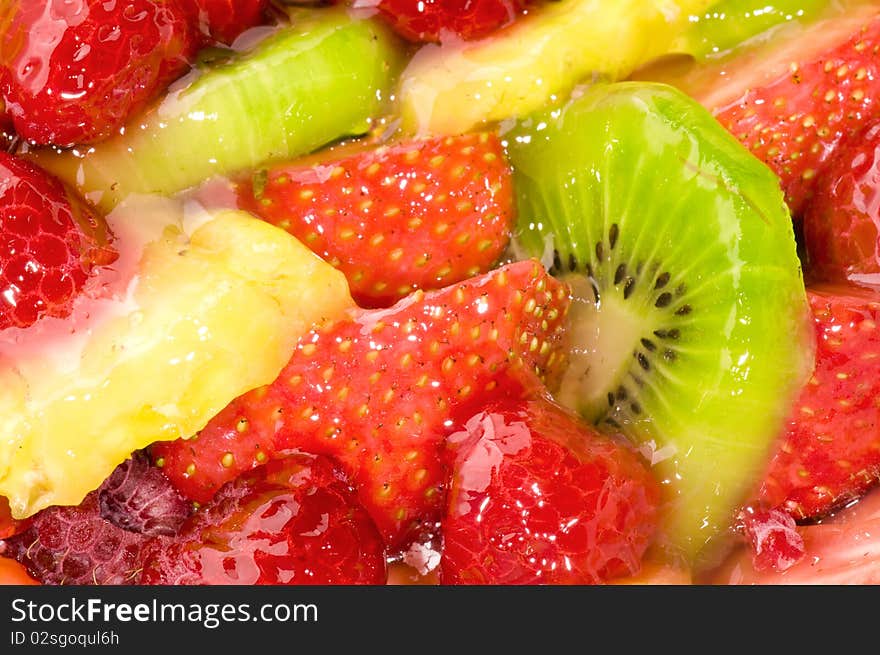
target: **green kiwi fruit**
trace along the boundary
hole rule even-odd
[[[571,314],[572,358],[557,398],[590,420],[637,442],[652,458],[668,492],[661,537],[669,551],[697,568],[710,565],[723,551],[737,509],[762,475],[795,394],[813,364],[807,304],[791,221],[774,174],[737,142],[696,102],[672,87],[650,83],[624,82],[594,86],[566,105],[533,115],[506,134],[515,180],[519,218],[518,242],[527,255],[553,257],[552,271],[571,282],[575,302]]]
[[[183,89],[173,91],[148,112],[128,125],[123,133],[83,151],[38,151],[32,155],[38,162],[73,186],[100,208],[108,212],[129,193],[171,195],[216,175],[226,176],[267,162],[297,157],[343,137],[364,134],[383,109],[402,64],[399,42],[382,23],[372,20],[354,20],[343,10],[330,9],[297,15],[295,21],[257,44],[253,50],[216,64]]]
[[[721,0],[702,13],[691,16],[690,26],[677,40],[673,50],[690,54],[699,59],[724,55],[740,45],[779,26],[795,21],[803,23],[817,17],[835,3],[831,0],[775,0],[771,3],[766,0]]]

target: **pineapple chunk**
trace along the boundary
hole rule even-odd
[[[156,239],[146,242],[134,263],[124,296],[112,302],[112,312],[96,304],[91,313],[104,317],[57,335],[43,347],[22,345],[18,350],[3,349],[0,364],[0,495],[8,496],[14,517],[22,518],[50,505],[76,504],[133,451],[156,441],[192,436],[235,396],[273,380],[287,361],[297,338],[317,323],[337,318],[353,306],[344,277],[283,231],[241,212],[227,211],[214,215],[187,235],[183,220],[147,221],[151,208],[131,208],[123,225],[155,226]]]
[[[524,115],[570,92],[575,84],[589,81],[595,76],[610,79],[620,79],[651,59],[667,53],[673,40],[688,23],[689,15],[702,12],[718,0],[564,0],[544,6],[493,37],[474,42],[455,42],[438,46],[426,46],[416,55],[403,74],[399,96],[404,127],[409,132],[452,134],[468,131],[478,125]]]

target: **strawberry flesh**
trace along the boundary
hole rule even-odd
[[[145,547],[141,584],[203,585],[208,584],[384,584],[387,576],[384,544],[368,514],[357,502],[353,490],[328,458],[293,453],[252,471],[223,487],[209,504],[194,515],[174,539],[158,537]]]
[[[816,361],[813,375],[801,392],[788,419],[785,431],[760,489],[756,507],[782,508],[798,520],[818,518],[858,497],[880,480],[880,328],[880,292],[853,286],[811,287],[808,292],[816,338]]]
[[[111,245],[111,236],[104,220],[71,195],[59,181],[32,164],[7,153],[0,152],[0,288],[0,330],[12,327],[27,328],[44,316],[67,317],[72,310],[73,304],[89,278],[99,267],[112,263],[118,255]]]
[[[753,552],[752,564],[757,571],[770,569],[780,571],[790,568],[803,558],[805,551],[803,538],[797,529],[797,525],[793,517],[780,509],[754,510],[750,508],[741,514],[742,530],[751,545]]]
[[[435,42],[455,38],[466,40],[473,40],[485,37],[502,27],[513,22],[524,9],[526,3],[522,0],[382,0],[377,4],[381,14],[400,35],[412,42]]]
[[[844,144],[830,161],[817,180],[813,199],[806,207],[803,224],[804,238],[811,273],[815,278],[827,281],[877,281],[876,275],[880,272],[880,122],[873,122]]]
[[[857,131],[868,121],[877,116],[880,105],[880,18],[873,18],[820,55],[803,60],[791,59],[785,72],[778,77],[755,88],[743,89],[742,94],[727,105],[713,110],[718,120],[779,176],[789,206],[795,216],[800,216],[812,192],[816,176],[843,140]]]
[[[262,172],[239,186],[240,205],[292,234],[346,275],[354,298],[361,307],[384,307],[392,304],[415,289],[437,289],[490,270],[508,244],[513,218],[511,174],[499,137],[488,132],[410,142],[366,151],[333,163],[310,166],[281,165]]]
[[[180,4],[189,12],[190,20],[194,21],[205,40],[219,42],[225,44],[232,44],[239,35],[250,28],[263,24],[267,19],[270,4],[268,0],[179,0]]]
[[[66,146],[96,142],[116,132],[174,79],[186,71],[197,46],[194,29],[177,0],[132,0],[108,2],[104,0],[80,0],[76,2],[41,2],[30,0],[10,0],[0,12],[0,22],[4,27],[0,43],[0,65],[7,73],[0,77],[0,91],[19,135],[33,143]]]
[[[638,574],[643,554],[652,541],[658,524],[659,485],[638,455],[630,447],[601,434],[545,397],[523,402],[506,402],[487,407],[467,421],[464,429],[448,438],[455,461],[447,511],[442,523],[443,547],[439,578],[442,584],[597,584],[615,577]]]
[[[273,384],[246,394],[212,420],[196,439],[154,444],[153,453],[175,485],[188,497],[204,503],[222,485],[280,450],[294,448],[335,457],[354,483],[361,501],[394,551],[408,546],[425,525],[433,525],[441,517],[447,472],[439,456],[458,412],[471,412],[498,393],[520,393],[519,374],[534,372],[553,382],[564,364],[561,342],[570,295],[566,286],[550,277],[535,261],[523,261],[432,293],[416,292],[388,310],[368,310],[304,336],[288,364]]]

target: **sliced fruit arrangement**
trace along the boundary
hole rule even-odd
[[[518,204],[520,239],[527,252],[540,254],[550,242],[555,251],[555,272],[566,275],[574,290],[571,327],[572,355],[558,398],[587,417],[654,449],[655,470],[667,483],[668,504],[663,529],[673,551],[700,565],[709,561],[729,529],[735,510],[761,476],[793,397],[812,367],[806,301],[792,227],[775,177],[693,100],[669,86],[628,82],[593,88],[565,106],[532,116],[508,135]]]
[[[192,435],[236,396],[273,380],[284,365],[297,339],[314,325],[340,317],[352,304],[343,276],[287,234],[244,213],[228,212],[212,215],[198,228],[185,230],[171,203],[156,200],[119,209],[108,220],[123,247],[112,271],[101,276],[102,290],[66,319],[45,318],[27,330],[1,332],[0,407],[7,436],[0,444],[0,494],[8,497],[14,517],[24,517],[50,505],[79,503],[86,493],[96,488],[129,453],[157,440]]]
[[[0,244],[0,331],[11,327],[25,329],[47,316],[63,318],[71,314],[74,303],[97,268],[114,263],[118,255],[112,243],[113,239],[105,220],[66,190],[61,182],[27,161],[0,151],[0,224],[3,230]]]
[[[151,534],[174,535],[187,517],[190,509],[159,470],[149,465],[143,455],[137,455],[121,464],[101,487],[89,493],[79,505],[66,507],[52,506],[31,517],[22,531],[0,543],[2,554],[23,564],[31,576],[45,584],[134,584],[139,576],[142,551]],[[120,502],[105,513],[107,497]]]
[[[240,206],[289,232],[345,274],[354,298],[361,307],[389,306],[415,289],[437,289],[487,271],[497,261],[508,244],[513,221],[513,202],[510,170],[499,138],[493,133],[476,133],[455,137],[444,137],[370,149],[337,161],[326,161],[314,166],[287,164],[259,171],[238,187]]]
[[[327,10],[283,28],[259,43],[253,50],[212,68],[189,85],[172,92],[126,128],[125,132],[82,152],[42,152],[34,154],[40,164],[60,176],[101,209],[108,211],[130,193],[171,195],[216,175],[229,175],[264,164],[305,154],[338,138],[366,133],[390,94],[390,85],[398,70],[400,55],[394,37],[379,23],[368,20],[353,21],[337,10]]]
[[[841,142],[863,128],[866,122],[877,116],[880,85],[877,50],[880,45],[880,10],[875,3],[856,3],[846,11],[818,20],[803,30],[793,25],[768,42],[723,60],[713,66],[693,66],[653,77],[674,84],[704,104],[723,125],[779,176],[786,199],[795,217],[800,217],[812,192],[817,175]]]
[[[6,73],[0,76],[0,91],[18,134],[34,143],[70,146],[95,142],[115,133],[173,80],[186,72],[197,47],[196,33],[182,6],[175,0],[128,0],[124,3],[95,0],[58,4],[28,0],[8,0],[0,10],[0,65]]]
[[[439,42],[445,39],[457,37],[466,40],[474,40],[487,36],[503,26],[512,23],[525,6],[525,0],[380,0],[377,6],[382,16],[394,27],[395,31],[411,42]]]
[[[757,498],[760,507],[780,507],[799,520],[819,518],[854,500],[880,481],[880,405],[880,294],[875,290],[849,286],[812,287],[808,291],[817,343],[814,372],[795,402]]]
[[[159,537],[147,544],[142,553],[143,570],[139,580],[140,584],[215,584],[238,585],[267,584],[384,584],[388,578],[384,542],[367,512],[359,505],[349,484],[328,458],[302,454],[291,454],[245,474],[222,488],[210,504],[192,516],[175,538]]]
[[[490,405],[466,421],[462,430],[451,435],[446,443],[454,460],[447,510],[442,522],[443,547],[440,568],[440,584],[595,584],[639,572],[643,554],[656,536],[661,487],[643,460],[629,445],[598,433],[574,414],[546,398],[524,401],[503,401]]]
[[[399,92],[401,117],[406,131],[449,135],[467,131],[477,126],[527,114],[558,98],[565,97],[577,83],[593,81],[596,76],[618,80],[648,61],[668,51],[672,41],[686,25],[690,14],[700,13],[713,4],[713,0],[563,0],[542,6],[497,35],[474,42],[453,43],[423,49],[416,54],[403,74]]]
[[[803,231],[810,273],[818,279],[832,281],[877,282],[880,271],[880,122],[875,121],[843,143],[818,176],[812,200],[804,211]]]
[[[280,450],[292,448],[336,457],[354,483],[360,499],[392,549],[405,548],[421,529],[433,526],[442,513],[446,471],[440,456],[455,415],[477,409],[492,398],[520,392],[523,387],[515,373],[520,369],[552,381],[565,363],[560,343],[569,301],[567,288],[547,275],[537,262],[524,261],[434,292],[416,292],[387,310],[363,311],[350,318],[305,335],[297,345],[292,358],[273,384],[243,396],[212,420],[196,438],[154,445],[153,453],[171,480],[189,497],[202,502],[211,498],[219,486],[272,457]]]
[[[799,527],[795,530],[803,543],[804,556],[793,565],[783,570],[756,567],[751,552],[746,548],[740,549],[717,571],[699,582],[711,584],[794,585],[880,585],[880,493],[872,492],[853,506],[829,520],[818,524]]]

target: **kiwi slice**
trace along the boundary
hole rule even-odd
[[[345,11],[332,9],[297,15],[296,22],[261,41],[250,51],[206,71],[186,88],[171,91],[160,103],[126,127],[125,132],[82,152],[41,151],[33,154],[40,164],[74,186],[102,210],[109,210],[131,193],[171,195],[215,175],[227,175],[268,162],[303,155],[339,138],[366,133],[386,102],[393,82],[402,65],[399,42],[379,21],[351,19]]]
[[[531,255],[553,254],[552,271],[571,282],[575,298],[571,317],[572,359],[558,396],[596,424],[627,435],[650,454],[668,492],[662,540],[672,553],[701,569],[720,555],[736,509],[764,470],[795,393],[812,365],[807,305],[792,225],[775,176],[721,127],[703,107],[673,87],[649,83],[625,82],[595,86],[567,105],[531,116],[508,134],[519,212],[519,244]]]
[[[673,50],[693,55],[697,59],[721,56],[755,37],[766,33],[780,25],[796,21],[803,23],[816,17],[833,4],[832,0],[775,0],[771,4],[765,0],[720,0],[703,13],[692,15],[690,19],[690,27],[679,37]]]

